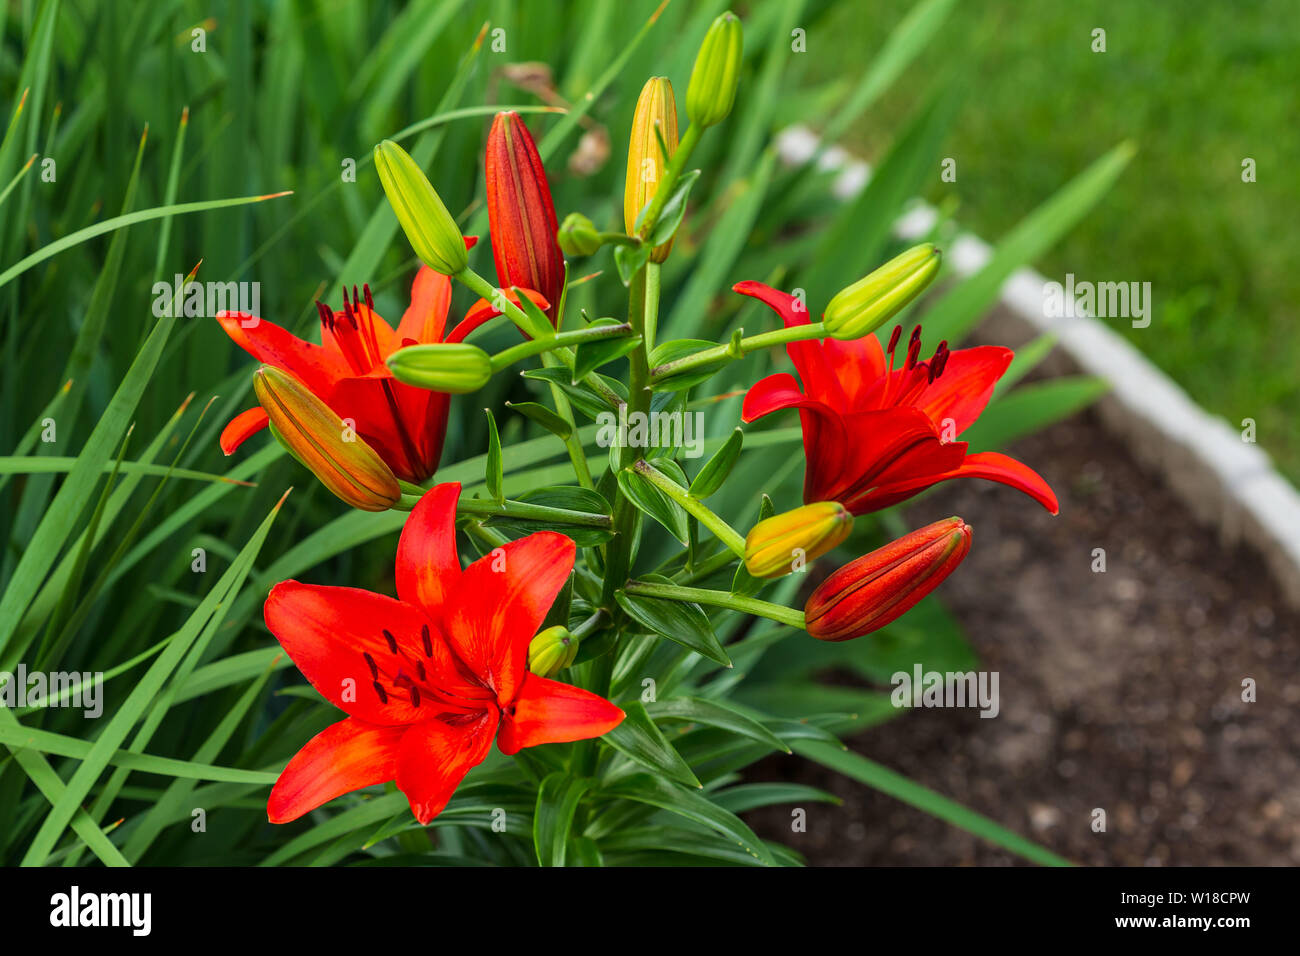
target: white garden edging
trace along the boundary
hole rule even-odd
[[[1046,277],[1027,267],[1014,273],[1001,288],[1001,309],[1027,337],[1048,332],[1057,336],[1056,350],[1082,371],[1107,381],[1111,390],[1097,405],[1107,427],[1124,439],[1136,457],[1157,471],[1199,519],[1215,524],[1226,541],[1244,540],[1263,554],[1290,601],[1300,607],[1300,493],[1274,469],[1270,457],[1257,445],[1243,441],[1241,432],[1223,419],[1206,412],[1124,338],[1090,315],[1057,318],[1045,314],[1043,306]],[[821,168],[842,170],[832,190],[839,199],[853,198],[870,178],[870,166],[838,147],[830,147],[819,160]],[[966,277],[980,270],[992,258],[992,246],[966,232],[945,248],[946,258],[958,276]],[[815,132],[797,125],[783,130],[776,139],[779,156],[790,165],[805,162],[815,154],[819,142]],[[905,239],[927,236],[937,215],[933,208],[918,203],[894,225],[896,233]]]

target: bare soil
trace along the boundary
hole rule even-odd
[[[1001,712],[995,719],[981,719],[975,709],[913,710],[850,741],[850,747],[992,818],[1078,863],[1092,865],[1300,865],[1300,613],[1287,605],[1259,555],[1196,523],[1170,491],[1138,467],[1123,445],[1107,434],[1090,412],[1017,443],[1009,452],[1039,470],[1058,492],[1062,513],[1054,518],[1011,489],[981,481],[953,481],[908,510],[913,527],[956,513],[975,528],[975,546],[963,565],[937,592],[962,623],[985,668],[1000,673]],[[809,806],[806,833],[791,834],[789,808],[776,807],[746,815],[760,834],[802,851],[811,865],[1008,865],[1021,859],[906,805],[798,758],[776,757],[758,765],[756,779],[794,780],[823,787],[844,798],[843,806]],[[1106,832],[1093,832],[1094,809],[1106,811]],[[1255,681],[1256,702],[1243,702],[1243,680]],[[1092,570],[1096,548],[1105,550],[1105,573]]]

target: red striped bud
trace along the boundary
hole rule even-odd
[[[487,139],[485,173],[491,241],[500,288],[509,289],[515,286],[540,293],[548,302],[546,313],[554,323],[564,283],[564,260],[557,238],[558,226],[547,178],[533,139],[518,114],[508,111],[497,114]]]
[[[820,640],[838,642],[865,635],[894,621],[937,587],[963,560],[971,546],[972,530],[960,517],[951,517],[912,532],[844,566],[833,573],[814,591],[805,605],[806,627],[809,634]]]

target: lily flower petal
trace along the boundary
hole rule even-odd
[[[397,773],[399,746],[407,732],[404,727],[378,726],[349,718],[328,727],[305,744],[282,771],[268,799],[268,820],[273,823],[287,823],[347,792],[392,780]]]
[[[570,742],[600,736],[617,727],[624,717],[624,712],[606,699],[583,689],[528,673],[525,677],[512,705],[506,709],[498,737],[498,746],[503,754],[513,755],[523,748],[548,743]]]
[[[436,622],[441,623],[444,606],[459,589],[462,573],[455,542],[455,517],[461,486],[457,481],[438,485],[423,495],[407,519],[399,539],[396,562],[396,582],[398,595],[403,602],[420,607]]]
[[[232,454],[250,437],[267,426],[269,419],[267,412],[259,405],[239,414],[226,425],[219,438],[219,444],[223,453],[228,456]]]
[[[397,758],[396,785],[407,797],[414,815],[421,824],[426,824],[444,808],[466,773],[484,759],[490,749],[498,724],[498,711],[492,707],[479,718],[455,725],[435,719],[412,725],[402,738]]]
[[[987,405],[998,381],[1006,371],[1014,356],[1012,350],[996,346],[981,346],[957,350],[950,353],[943,367],[943,374],[926,389],[916,403],[942,431],[945,419],[952,419],[958,436],[976,421]]]
[[[422,264],[412,283],[410,304],[403,315],[396,330],[395,347],[400,347],[408,340],[418,344],[434,344],[443,341],[447,315],[451,305],[452,285],[450,278]],[[478,237],[464,236],[466,249],[473,249]]]
[[[218,322],[236,344],[258,361],[287,371],[318,395],[323,395],[335,379],[353,373],[341,355],[299,338],[280,326],[268,321],[240,313],[223,312],[215,316]]]
[[[314,688],[335,706],[368,723],[383,725],[407,724],[424,716],[407,698],[375,688],[377,678],[393,676],[376,672],[379,661],[394,657],[394,649],[412,661],[425,660],[422,635],[429,622],[417,608],[381,594],[355,588],[309,585],[290,580],[275,585],[265,603],[264,616],[267,626]]]
[[[1053,516],[1059,513],[1058,499],[1046,481],[1034,470],[1007,455],[995,452],[967,454],[959,467],[941,473],[927,475],[889,484],[883,484],[859,501],[859,506],[869,505],[868,510],[878,510],[903,500],[939,482],[957,478],[980,478],[997,482],[1019,490],[1037,501]]]
[[[499,702],[504,706],[511,702],[527,670],[527,648],[573,568],[576,550],[573,540],[555,532],[541,531],[502,546],[467,567],[445,607],[444,630],[453,649],[467,666],[497,692]]]

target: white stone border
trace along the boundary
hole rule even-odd
[[[1215,524],[1226,541],[1244,540],[1263,554],[1290,601],[1300,607],[1300,493],[1275,470],[1268,455],[1257,445],[1243,441],[1239,430],[1204,410],[1125,339],[1092,316],[1057,318],[1043,315],[1045,277],[1028,267],[1014,273],[1001,288],[1000,306],[1027,336],[1050,332],[1057,337],[1056,349],[1082,371],[1107,381],[1111,390],[1098,406],[1106,426],[1125,440],[1135,456],[1160,472],[1167,483],[1199,519]],[[832,189],[837,198],[848,200],[857,194],[870,178],[870,166],[838,147],[827,148],[819,159],[819,168],[842,170]],[[944,251],[955,273],[965,278],[980,270],[992,256],[993,248],[975,235],[963,232]],[[778,155],[789,165],[808,161],[820,145],[815,132],[797,125],[777,134]],[[929,233],[937,214],[933,208],[918,203],[894,225],[898,236],[916,239]]]

